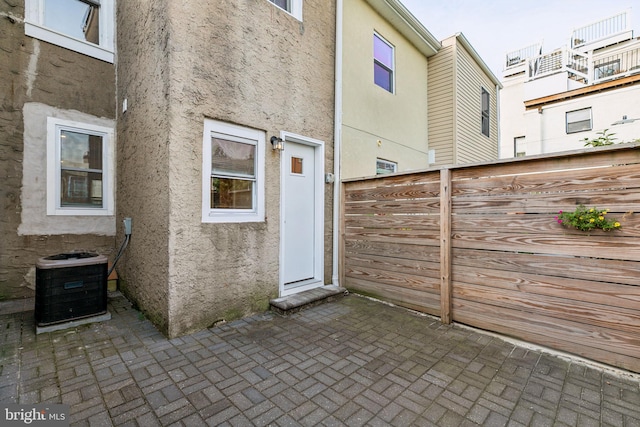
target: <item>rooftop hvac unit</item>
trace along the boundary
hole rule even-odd
[[[101,315],[107,313],[107,257],[93,253],[83,252],[74,252],[55,255],[38,259],[36,266],[36,282],[35,319],[37,328]]]

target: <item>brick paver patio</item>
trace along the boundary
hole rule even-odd
[[[35,336],[33,311],[0,315],[0,403],[65,403],[71,406],[71,424],[97,426],[123,425],[134,426],[174,425],[178,426],[259,425],[289,426],[342,425],[400,426],[417,425],[456,426],[475,425],[500,426],[640,426],[640,377],[521,347],[495,337],[458,326],[443,326],[438,320],[353,295],[284,317],[269,312],[168,341],[119,293],[110,294],[109,309],[113,316],[110,321]]]

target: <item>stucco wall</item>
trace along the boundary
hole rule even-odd
[[[122,291],[166,334],[168,326],[168,266],[169,262],[168,243],[170,190],[169,179],[169,74],[170,30],[167,17],[167,2],[130,2],[118,1],[117,5],[118,79],[118,122],[117,127],[118,141],[118,167],[117,220],[120,224],[124,217],[132,217],[132,234],[130,242],[117,267]],[[118,241],[124,238],[122,229],[118,228]],[[127,106],[126,113],[122,109],[125,99]]]
[[[399,171],[422,169],[428,166],[427,86],[428,60],[420,51],[363,0],[344,0],[343,70],[342,163],[341,170],[342,178],[347,178],[376,175],[376,157],[397,162]],[[374,84],[373,71],[373,37],[375,31],[394,47],[395,61],[395,91],[391,93]]]
[[[266,147],[265,172],[266,222],[214,224],[201,222],[203,126],[205,117],[249,127],[265,132],[266,140],[283,130],[325,141],[325,171],[332,172],[334,83],[335,7],[324,0],[304,1],[302,23],[266,0],[244,0],[235,2],[187,3],[169,2],[147,5],[119,2],[119,103],[126,97],[130,106],[119,123],[119,137],[122,143],[119,171],[118,217],[133,217],[133,237],[122,268],[127,286],[145,311],[150,312],[166,334],[174,336],[267,309],[269,299],[278,295],[279,274],[280,154]],[[331,281],[331,229],[332,185],[325,187],[325,259],[326,281]]]
[[[33,296],[35,263],[39,257],[76,249],[92,250],[109,255],[115,245],[113,234],[113,219],[110,225],[104,222],[97,228],[80,221],[74,228],[67,228],[72,217],[52,219],[51,228],[32,227],[32,220],[41,215],[41,207],[30,190],[24,188],[24,172],[37,179],[32,168],[44,161],[41,147],[25,146],[25,124],[35,117],[26,115],[25,103],[36,103],[64,114],[68,112],[107,121],[114,118],[115,102],[115,74],[113,65],[24,35],[24,3],[19,2],[0,2],[0,16],[2,20],[0,42],[0,167],[0,196],[2,213],[0,220],[0,300]],[[45,171],[41,170],[41,179],[45,180]],[[30,206],[39,211],[34,213]]]

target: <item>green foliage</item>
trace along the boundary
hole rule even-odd
[[[602,146],[613,145],[618,138],[614,137],[615,133],[609,133],[607,128],[602,131],[596,133],[597,137],[591,139],[585,138],[581,141],[585,142],[585,147],[595,147]]]
[[[593,229],[600,229],[607,231],[621,228],[621,224],[615,219],[606,217],[608,209],[601,210],[594,207],[588,209],[583,205],[579,205],[574,212],[567,212],[559,211],[559,214],[555,218],[558,223],[566,227],[573,227],[582,231],[589,231]]]

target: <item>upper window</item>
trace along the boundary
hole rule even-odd
[[[114,53],[114,0],[25,0],[25,31],[26,35],[102,60],[113,63]]]
[[[302,0],[267,0],[272,3],[291,14],[298,20],[302,21]]]
[[[486,89],[482,88],[481,97],[481,105],[482,109],[481,118],[481,128],[482,134],[488,137],[490,136],[490,94]]]
[[[265,137],[263,132],[214,120],[205,120],[203,143],[203,189],[202,222],[255,222],[264,221],[264,145]]]
[[[376,159],[376,174],[379,175],[388,174],[393,173],[397,171],[397,163],[381,159]]]
[[[47,215],[112,215],[114,211],[112,160],[113,153],[111,143],[114,129],[48,117],[47,123]]]
[[[526,156],[526,141],[524,136],[522,136],[514,138],[514,157],[522,157]]]
[[[390,92],[394,92],[394,47],[378,35],[374,34],[373,40],[374,60],[374,80],[375,84]]]
[[[566,132],[567,134],[579,132],[584,131],[588,131],[592,129],[592,125],[591,108],[586,108],[584,109],[566,112]]]

